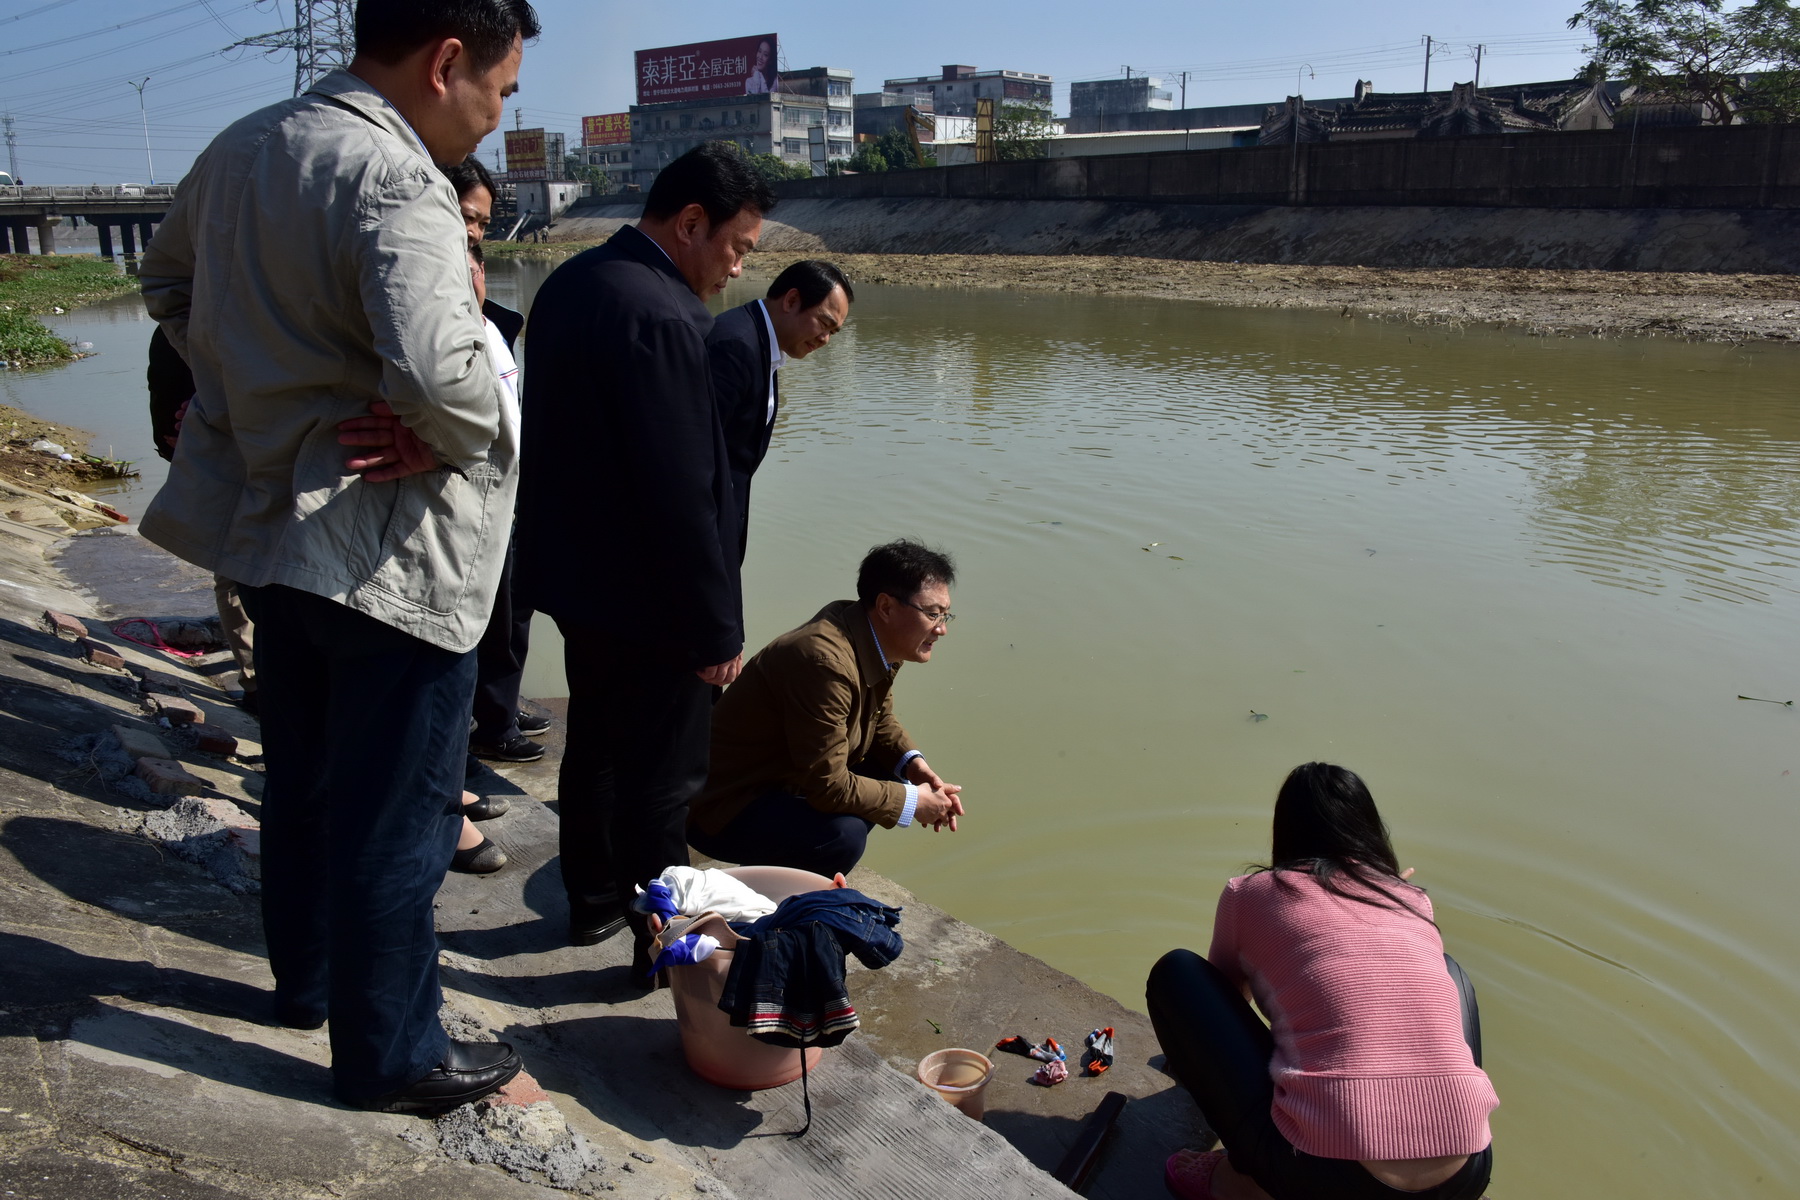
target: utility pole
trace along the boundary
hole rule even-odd
[[[1430,64],[1434,44],[1434,40],[1430,35],[1426,35],[1421,38],[1425,48],[1424,82],[1423,91],[1429,93],[1429,86]]]
[[[523,130],[522,117],[522,106],[515,108],[515,130]]]
[[[9,173],[16,182],[18,178],[18,169],[16,155],[16,135],[13,116],[9,113],[0,118],[0,125],[3,125],[8,157]]]
[[[1190,72],[1185,70],[1180,72],[1181,86],[1181,106],[1184,111],[1187,107],[1186,100],[1187,83],[1189,78]]]
[[[1478,92],[1480,85],[1481,65],[1485,48],[1485,44],[1475,44],[1474,49],[1475,67],[1473,88]]]
[[[245,39],[233,45],[263,49],[272,53],[288,49],[295,52],[295,74],[294,95],[298,96],[313,86],[318,78],[332,70],[347,66],[354,56],[354,0],[294,0],[294,25],[290,28]]]
[[[134,87],[140,97],[140,114],[142,122],[149,184],[155,185],[154,170],[147,124],[147,112],[144,99],[144,90],[151,76],[147,76],[141,81],[126,81],[128,85]]]

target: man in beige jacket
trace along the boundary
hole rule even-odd
[[[790,866],[827,876],[851,870],[862,857],[871,828],[914,825],[954,831],[963,809],[960,786],[946,783],[931,768],[894,715],[891,690],[903,662],[927,662],[954,618],[949,606],[955,570],[949,556],[904,539],[872,548],[858,569],[857,598],[828,604],[812,621],[775,639],[749,660],[713,709],[710,775],[700,796],[690,805],[689,843],[708,855],[734,863]]]
[[[474,1099],[504,1084],[521,1066],[507,1044],[451,1042],[440,1024],[433,900],[456,843],[476,643],[488,619],[512,514],[518,432],[486,353],[454,190],[433,163],[461,161],[498,124],[505,97],[516,90],[522,42],[539,31],[527,0],[359,0],[354,61],[300,96],[244,117],[215,138],[186,177],[141,266],[146,306],[192,369],[196,384],[167,481],[142,522],[145,537],[236,584],[254,624],[267,778],[262,810],[264,922],[279,1022],[309,1029],[329,1021],[335,1091],[347,1103],[392,1111],[430,1111]],[[399,422],[345,439],[374,447],[346,461],[338,424]]]

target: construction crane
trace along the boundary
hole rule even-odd
[[[304,94],[323,74],[348,65],[354,55],[354,0],[294,0],[294,25],[287,29],[244,39],[233,46],[260,48],[272,54],[288,49],[295,53],[295,74],[294,95]]]
[[[935,116],[920,112],[914,105],[907,105],[904,109],[903,116],[917,167],[922,168],[926,166],[926,157],[921,144],[921,134],[931,134],[935,139]]]

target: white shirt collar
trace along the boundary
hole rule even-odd
[[[757,303],[764,319],[769,338],[771,371],[778,371],[785,365],[786,357],[778,341],[773,323],[765,301],[758,298]]]

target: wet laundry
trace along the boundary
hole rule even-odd
[[[653,976],[665,967],[687,965],[703,961],[719,948],[720,944],[717,938],[707,934],[690,933],[677,938],[662,949],[650,967],[649,975]]]
[[[1102,1074],[1114,1064],[1114,1027],[1105,1027],[1091,1031],[1085,1040],[1086,1050],[1083,1059],[1084,1074],[1095,1076]]]
[[[666,923],[675,915],[697,916],[707,912],[716,912],[730,923],[755,921],[774,912],[776,904],[723,870],[670,866],[654,880],[639,889],[632,901],[632,909],[647,915],[656,915]]]
[[[1047,1037],[1042,1044],[1036,1046],[1020,1034],[996,1042],[994,1049],[1001,1052],[1018,1054],[1032,1058],[1045,1063],[1066,1061],[1066,1053],[1053,1037]]]

